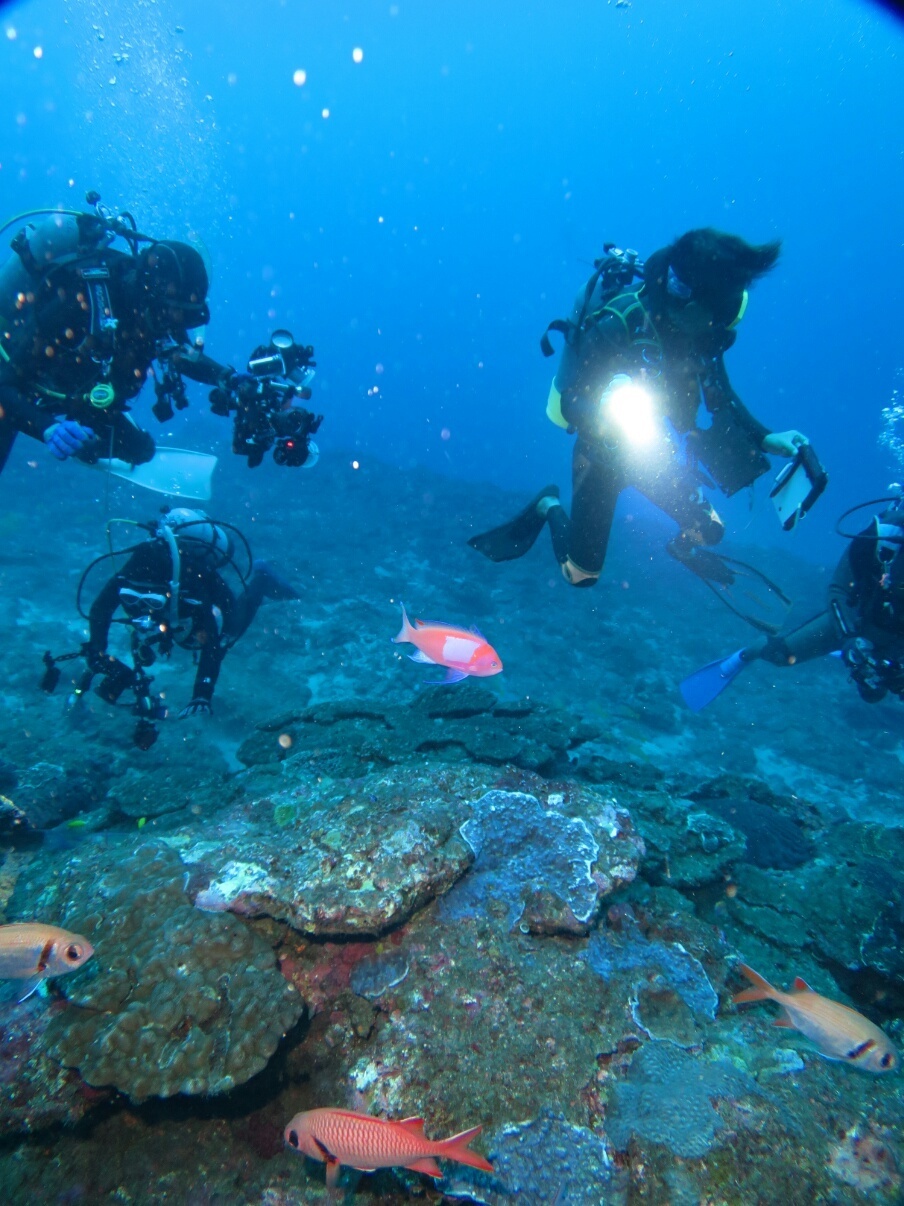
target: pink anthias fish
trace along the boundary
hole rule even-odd
[[[468,1145],[482,1130],[478,1126],[444,1140],[430,1140],[425,1136],[423,1118],[414,1117],[393,1121],[338,1108],[320,1108],[298,1113],[285,1128],[285,1141],[297,1151],[327,1165],[326,1174],[327,1186],[332,1189],[337,1183],[342,1165],[366,1172],[398,1166],[439,1178],[444,1176],[435,1158],[444,1158],[492,1173],[494,1168],[485,1158],[468,1149]]]
[[[503,668],[502,661],[494,649],[476,629],[467,630],[437,623],[429,623],[418,620],[412,625],[402,604],[402,626],[398,635],[393,639],[394,643],[412,643],[418,651],[408,655],[412,661],[444,667],[447,672],[443,679],[427,681],[431,685],[456,683],[469,676],[486,677],[500,673]]]

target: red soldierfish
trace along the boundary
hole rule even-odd
[[[504,669],[501,660],[496,652],[476,629],[467,630],[436,623],[428,623],[418,620],[411,624],[402,604],[402,626],[398,635],[393,639],[394,643],[410,643],[416,646],[418,652],[408,655],[412,661],[446,667],[447,673],[442,680],[427,680],[430,685],[455,683],[470,675],[482,677],[498,674]]]
[[[886,1033],[855,1010],[818,994],[801,978],[795,978],[791,992],[786,993],[776,989],[742,962],[739,968],[754,986],[733,996],[733,1004],[767,999],[775,1001],[785,1009],[787,1015],[776,1018],[772,1025],[779,1027],[797,1029],[809,1038],[825,1057],[851,1064],[873,1073],[893,1072],[898,1063],[898,1055]]]
[[[327,1165],[326,1176],[327,1186],[331,1188],[337,1184],[342,1164],[368,1173],[379,1168],[400,1166],[438,1178],[444,1175],[434,1158],[448,1159],[492,1173],[494,1168],[486,1159],[468,1149],[468,1145],[483,1129],[477,1126],[445,1140],[435,1141],[425,1138],[423,1118],[414,1117],[395,1122],[343,1109],[322,1108],[298,1113],[285,1128],[285,1142],[300,1152]]]
[[[24,980],[22,996],[18,1000],[23,1001],[34,992],[43,980],[75,970],[83,965],[94,953],[94,948],[84,937],[55,926],[31,922],[0,925],[0,979]]]

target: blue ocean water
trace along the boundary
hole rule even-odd
[[[0,481],[3,585],[0,792],[25,818],[5,827],[4,920],[98,926],[88,988],[67,977],[7,1016],[0,1077],[14,1104],[1,1118],[0,1180],[14,1201],[135,1201],[302,1203],[324,1194],[323,1174],[282,1147],[281,1128],[297,1110],[329,1105],[400,1117],[426,1112],[430,1135],[486,1122],[486,1152],[550,1112],[592,1139],[606,1136],[606,1101],[621,1103],[605,1194],[626,1201],[648,1165],[651,1201],[781,1201],[795,1146],[815,1144],[804,1200],[901,1200],[904,1098],[894,1079],[775,1053],[773,1037],[729,1010],[740,958],[786,987],[797,972],[904,1038],[900,845],[904,736],[899,699],[864,703],[838,662],[753,667],[699,719],[683,708],[677,684],[697,666],[751,641],[751,632],[662,550],[675,525],[632,491],[621,499],[603,580],[592,592],[568,589],[542,538],[525,559],[497,567],[466,548],[468,538],[514,514],[541,485],[556,480],[569,503],[572,441],[543,414],[555,365],[538,348],[548,321],[565,315],[608,241],[646,256],[691,228],[713,225],[757,243],[782,239],[779,265],[756,285],[726,364],[737,393],[769,430],[806,432],[830,476],[827,492],[793,533],[782,532],[766,494],[776,471],[728,500],[710,493],[726,525],[724,551],[760,566],[793,597],[792,623],[819,611],[844,542],[833,530],[839,513],[904,481],[901,319],[904,23],[887,7],[862,1],[576,0],[485,3],[123,0],[32,0],[0,8],[0,221],[41,208],[83,209],[89,189],[154,237],[186,240],[203,249],[211,281],[205,351],[239,370],[278,327],[315,347],[312,408],[323,416],[316,467],[247,466],[231,450],[231,421],[208,413],[207,386],[187,382],[190,405],[163,427],[152,417],[149,385],[132,410],[159,442],[218,456],[209,513],[237,527],[301,592],[299,605],[269,602],[224,666],[210,723],[164,720],[152,751],[132,744],[133,714],[92,698],[67,710],[71,662],[54,697],[36,691],[43,651],[77,652],[87,630],[73,603],[82,569],[106,549],[108,520],[148,521],[169,498],[53,460],[39,443],[20,435]],[[307,1009],[260,1079],[219,1099],[88,1073],[87,1055],[66,1064],[66,1016],[111,1005],[96,981],[118,958],[102,920],[127,907],[116,884],[107,896],[61,899],[52,884],[99,880],[143,843],[164,840],[184,858],[188,899],[207,881],[238,883],[236,910],[289,967]],[[611,904],[641,920],[643,972],[610,990],[570,945],[597,941],[541,900],[538,923],[511,930],[500,915],[456,929],[430,902],[466,871],[467,851],[449,844],[487,790],[527,791],[555,809],[578,782],[630,816],[647,849],[629,875],[600,864],[600,927]],[[688,1049],[758,1076],[763,1092],[720,1120],[742,1154],[729,1170],[707,1100],[703,1140],[671,1149],[625,1116],[639,1089],[611,1091],[638,1044],[666,1044],[674,1021],[676,1084]],[[438,704],[390,643],[402,598],[415,614],[484,632],[506,663],[501,677],[451,686]],[[505,983],[475,963],[482,991],[450,979],[444,991],[462,1007],[426,1038],[436,1058],[406,1065],[403,1054],[442,978],[423,952],[467,964],[470,939],[526,978],[510,991],[541,1029],[530,1057],[508,1038]],[[376,904],[347,903],[289,855],[353,847],[351,881],[406,844],[448,869],[407,878],[384,934]],[[801,870],[743,860],[739,828],[694,842],[706,799],[766,805],[805,830],[817,853]],[[651,966],[644,950],[677,943],[719,992],[723,1010],[688,1041],[664,958]],[[347,967],[390,932],[413,944],[412,972],[364,1012]],[[525,1145],[518,1187],[455,1175],[454,1193],[476,1201],[555,1200],[539,1156]],[[474,1042],[501,1044],[484,1062],[494,1093],[448,1071],[464,1057],[440,1038],[496,1011]],[[544,1012],[532,975],[545,958],[557,1008],[569,976],[602,1020],[595,1049],[582,1020]],[[549,1075],[503,1114],[506,1042]],[[181,651],[152,671],[167,701],[191,698],[191,657]],[[424,1180],[383,1178],[355,1197],[402,1201]],[[274,882],[307,884],[317,905],[270,905]],[[789,1116],[796,1140],[766,1160],[753,1135],[776,1136]],[[352,842],[354,795],[374,816],[370,844]],[[32,1135],[54,1150],[54,1173],[43,1198]],[[212,1153],[225,1142],[241,1152],[221,1178]],[[569,1178],[565,1201],[610,1201]],[[175,901],[179,882],[160,870],[160,898]],[[439,818],[424,838],[415,822],[435,805]],[[104,567],[86,580],[87,602],[104,582]],[[161,906],[171,934],[183,913]]]

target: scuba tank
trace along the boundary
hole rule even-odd
[[[91,215],[66,212],[31,216],[9,244],[13,253],[0,268],[0,316],[12,323],[20,306],[20,295],[32,292],[43,276],[50,269],[93,254],[112,241],[113,236],[100,220]]]

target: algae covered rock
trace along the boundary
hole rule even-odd
[[[598,735],[598,729],[568,712],[528,700],[502,702],[491,690],[469,681],[452,692],[443,689],[423,690],[411,704],[402,705],[371,701],[321,702],[307,709],[263,721],[238,750],[238,758],[247,766],[263,765],[293,758],[338,776],[353,775],[373,767],[420,761],[424,756],[441,757],[448,763],[471,763],[499,766],[507,764],[531,771],[547,772],[566,765],[569,752]]]
[[[106,802],[113,808],[131,818],[152,817],[184,809],[190,805],[198,811],[221,804],[229,767],[224,755],[215,748],[205,748],[203,771],[199,766],[196,749],[189,743],[181,746],[171,743],[165,759],[156,764],[127,765],[110,785]]]
[[[278,971],[273,950],[246,922],[228,915],[207,915],[194,908],[187,893],[188,873],[176,853],[150,842],[134,852],[112,843],[84,852],[42,883],[33,880],[16,891],[15,906],[61,917],[63,924],[80,926],[96,946],[90,972],[66,988],[70,1004],[48,1026],[45,1043],[48,1053],[95,1087],[112,1086],[138,1102],[152,1096],[221,1093],[243,1083],[265,1066],[283,1035],[301,1018],[304,1002]]]
[[[727,904],[734,920],[761,938],[789,949],[810,947],[822,958],[853,971],[868,968],[899,988],[904,981],[904,960],[900,954],[904,931],[904,915],[900,903],[904,895],[904,837],[901,830],[851,823],[834,827],[825,838],[820,858],[790,872],[744,866],[738,873],[737,893]]]
[[[288,923],[301,932],[322,937],[376,936],[398,924],[448,889],[470,865],[473,855],[458,829],[469,813],[451,778],[426,771],[406,776],[373,774],[349,784],[324,784],[299,769],[286,774],[291,786],[247,807],[227,814],[220,839],[191,840],[182,846],[185,860],[203,867],[211,881],[196,899],[200,908],[269,917]]]
[[[677,887],[694,887],[723,879],[728,868],[747,857],[745,836],[723,818],[708,811],[706,804],[696,804],[663,791],[645,793],[635,793],[631,805],[631,811],[645,843],[648,856],[644,868],[645,877],[654,883],[665,883]]]

